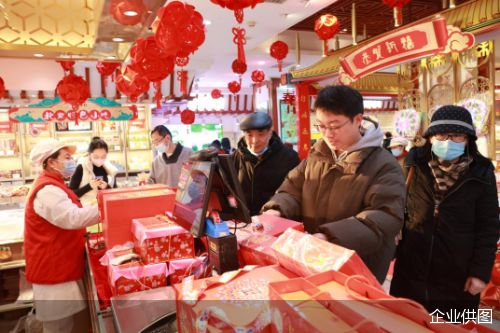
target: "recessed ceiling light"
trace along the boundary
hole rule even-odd
[[[36,57],[40,57],[38,58],[44,57],[44,54],[39,53],[35,53],[34,56]]]
[[[349,30],[345,28],[341,30],[343,31],[341,32],[347,32]]]
[[[116,56],[107,56],[106,59],[116,59]]]
[[[133,16],[137,16],[138,14],[137,12],[132,10],[127,10],[129,11],[125,11],[123,14],[126,16],[133,17]]]
[[[203,20],[203,24],[206,25],[210,25],[213,23],[209,20]]]
[[[258,61],[258,65],[265,65],[265,61]]]
[[[112,38],[112,41],[117,42],[123,42],[125,41],[124,38],[119,37],[116,37]]]

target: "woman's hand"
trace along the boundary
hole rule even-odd
[[[98,186],[100,189],[106,189],[108,185],[104,180],[100,180],[100,182]]]
[[[468,277],[465,284],[464,289],[464,291],[469,292],[471,295],[475,295],[479,293],[484,289],[486,284],[481,279],[474,277]]]
[[[100,184],[103,181],[99,179],[94,179],[92,180],[91,180],[89,184],[90,186],[93,190],[97,190],[98,189]]]

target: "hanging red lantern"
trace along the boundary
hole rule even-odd
[[[190,54],[194,53],[205,40],[205,29],[202,15],[192,6],[179,1],[173,1],[168,3],[165,7],[161,8],[158,13],[159,22],[154,28],[156,42],[161,49],[165,52],[167,56],[177,57],[186,57]]]
[[[265,78],[265,73],[261,70],[254,70],[251,75],[251,78],[253,82],[258,84],[263,82]]]
[[[143,93],[147,92],[149,88],[149,81],[142,75],[138,69],[136,64],[128,64],[122,71],[122,73],[117,75],[116,80],[116,84],[118,91],[126,95],[131,101],[135,103],[138,97]]]
[[[258,4],[264,2],[264,0],[211,0],[211,2],[220,6],[223,8],[227,8],[233,11],[236,19],[238,23],[242,24],[244,18],[243,9],[250,7],[253,8]]]
[[[328,53],[328,40],[334,37],[338,32],[340,28],[340,24],[337,18],[333,15],[329,14],[326,14],[319,17],[315,22],[315,27],[314,29],[316,33],[320,40],[323,40],[323,54],[325,57]]]
[[[195,114],[193,111],[189,109],[184,109],[180,114],[182,123],[185,124],[193,124],[195,119]]]
[[[0,76],[0,99],[2,99],[5,95],[5,85],[3,80]]]
[[[237,81],[230,81],[232,82],[228,83],[228,89],[231,93],[235,94],[239,92],[241,90],[241,86],[239,82]]]
[[[243,62],[241,62],[237,59],[235,59],[232,63],[232,71],[236,74],[242,75],[243,74],[247,71],[247,64]]]
[[[72,106],[72,110],[76,111],[90,96],[89,87],[87,81],[80,76],[70,73],[58,82],[56,89],[57,95],[61,97],[62,100]]]
[[[119,23],[123,25],[135,25],[141,22],[143,15],[146,10],[146,8],[142,0],[112,0],[110,6],[110,12],[114,19]]]
[[[213,99],[217,99],[222,97],[222,94],[220,89],[213,89],[211,92],[211,96]]]
[[[56,61],[60,64],[64,71],[66,76],[66,72],[69,72],[73,70],[73,67],[75,63],[76,62],[72,61],[58,60],[60,61]]]
[[[106,62],[100,61],[96,63],[96,68],[97,70],[104,79],[105,84],[107,84],[107,76],[111,76],[115,73],[117,68],[122,64],[118,62]]]
[[[280,72],[282,71],[282,67],[283,59],[285,59],[288,53],[288,46],[285,42],[281,41],[278,40],[271,45],[270,50],[270,55],[278,61],[278,68]]]
[[[393,8],[394,13],[395,27],[399,27],[402,23],[402,7],[410,3],[411,0],[383,0],[383,3]]]

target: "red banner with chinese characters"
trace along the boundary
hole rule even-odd
[[[448,30],[445,18],[439,17],[426,22],[420,23],[412,26],[399,29],[358,48],[340,61],[342,68],[351,79],[355,80],[363,76],[381,69],[410,60],[440,53],[446,50],[448,42]]]
[[[305,83],[301,83],[296,85],[296,99],[297,119],[298,133],[297,131],[298,139],[298,150],[299,156],[302,160],[306,158],[310,149],[311,136],[310,129],[310,118],[309,95],[309,85]]]

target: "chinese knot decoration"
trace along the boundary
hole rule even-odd
[[[116,85],[118,90],[122,93],[126,95],[131,101],[135,103],[138,97],[143,93],[147,92],[149,88],[149,83],[148,79],[141,75],[139,70],[136,64],[128,64],[122,71],[122,73],[117,75],[116,80]]]
[[[113,75],[118,67],[122,64],[118,62],[108,62],[98,61],[96,65],[96,69],[105,80],[105,84],[106,82],[106,78],[109,76],[113,77]]]
[[[246,59],[245,55],[244,46],[246,44],[246,40],[245,36],[246,32],[245,29],[241,28],[232,28],[232,32],[234,36],[233,38],[233,42],[237,45],[237,59],[238,63],[242,66],[244,65],[245,69],[243,73],[239,73],[235,71],[235,73],[242,74],[246,71]],[[233,63],[233,72],[234,70],[234,61]]]
[[[171,56],[181,58],[185,58],[196,51],[205,40],[205,29],[202,15],[192,6],[179,1],[170,2],[158,12],[159,23],[154,27],[155,33],[155,38],[158,46],[165,52],[167,56]],[[189,61],[185,59],[180,62],[186,62]]]
[[[259,91],[260,93],[260,88],[262,85],[263,80],[264,82],[265,77],[265,73],[261,70],[254,70],[251,75],[251,78],[257,87],[259,87]]]
[[[217,99],[222,97],[222,94],[220,89],[213,89],[211,92],[211,96],[213,99]]]
[[[142,0],[112,0],[110,7],[110,12],[114,19],[119,23],[123,25],[135,25],[141,21],[146,8]]]
[[[177,80],[179,81],[180,85],[180,90],[183,96],[187,95],[188,92],[187,89],[188,71],[183,70],[179,70],[178,72],[177,70]]]
[[[0,76],[0,99],[2,99],[4,97],[5,93],[5,87],[3,79]]]
[[[411,0],[383,0],[383,3],[393,8],[394,13],[395,27],[399,27],[402,23],[402,7],[410,3]]]
[[[74,61],[66,61],[62,60],[64,61],[57,61],[61,66],[62,67],[64,72],[65,72],[65,76],[68,72],[71,72],[75,63]]]
[[[326,14],[321,16],[315,21],[315,25],[314,29],[316,33],[320,40],[323,40],[323,54],[325,57],[328,53],[328,40],[334,37],[338,33],[340,26],[338,19],[334,16],[330,14]]]
[[[295,94],[290,92],[285,92],[283,95],[283,100],[284,102],[287,106],[287,113],[290,113],[290,107],[292,107],[292,112],[296,113],[295,112],[294,108],[295,100]]]
[[[211,2],[220,6],[223,8],[227,8],[233,11],[236,19],[238,23],[242,24],[244,18],[243,9],[249,7],[253,8],[259,3],[261,3],[265,1],[263,0],[211,0]]]
[[[239,82],[237,81],[230,81],[232,82],[228,83],[228,89],[231,93],[235,94],[239,92],[241,90],[241,86]]]
[[[72,106],[73,111],[75,111],[90,97],[90,93],[88,83],[80,76],[70,73],[60,80],[56,88],[57,93],[61,98],[65,102]]]
[[[278,68],[280,72],[282,71],[282,67],[283,59],[285,59],[288,53],[288,45],[284,42],[279,40],[275,42],[270,46],[270,55],[278,61]]]
[[[193,111],[189,109],[184,109],[180,114],[182,123],[185,124],[193,124],[195,119],[195,114]]]

